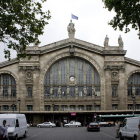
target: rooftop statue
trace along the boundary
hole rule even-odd
[[[121,35],[120,35],[118,39],[118,41],[119,47],[123,47],[123,43]]]
[[[74,38],[75,34],[75,30],[76,31],[74,27],[74,22],[73,24],[71,19],[70,22],[67,28],[68,32],[69,39],[70,38]]]
[[[109,44],[109,39],[107,35],[106,35],[104,43],[104,47],[108,47],[109,46],[108,42]]]

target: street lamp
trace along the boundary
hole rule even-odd
[[[19,107],[19,114],[20,112],[20,105],[21,101],[19,97],[18,101]]]
[[[54,122],[54,107],[55,105],[53,101],[52,105],[53,109],[53,124]]]
[[[95,115],[94,113],[95,123],[96,121],[96,103],[94,103]]]
[[[14,114],[14,110],[15,104],[14,103],[10,106],[12,106],[13,112]]]
[[[133,113],[134,115],[134,111],[135,101],[135,95],[133,93],[132,97],[133,103]]]

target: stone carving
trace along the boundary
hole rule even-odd
[[[84,96],[88,95],[87,94],[87,90],[85,86],[84,87]]]
[[[123,47],[123,43],[121,35],[120,35],[118,39],[118,41],[119,47]]]
[[[75,52],[73,45],[71,45],[69,49],[70,54],[73,55],[74,55],[74,50]]]
[[[51,96],[53,93],[53,87],[51,85],[50,92]]]
[[[70,20],[70,22],[67,28],[68,32],[69,39],[70,38],[74,38],[75,32],[76,31],[74,27],[74,23],[73,25],[72,20]]]
[[[112,72],[112,79],[118,79],[118,72]]]
[[[104,43],[104,47],[108,47],[109,46],[108,42],[109,44],[109,39],[107,35],[106,35]]]
[[[31,72],[27,72],[26,75],[27,80],[28,79],[32,79],[33,78],[33,74]]]
[[[78,95],[78,87],[76,85],[75,89],[75,93],[77,97]]]
[[[23,71],[30,70],[40,70],[40,66],[36,65],[38,66],[19,66],[19,70],[25,70]]]
[[[124,57],[112,56],[107,56],[105,60],[108,61],[123,61],[124,59]]]
[[[95,87],[92,87],[92,96],[96,95],[95,94]]]
[[[59,85],[58,91],[58,95],[60,98],[61,94],[61,87]]]
[[[119,66],[113,65],[114,66],[110,65],[105,65],[104,68],[104,70],[125,70],[125,67],[123,65]]]

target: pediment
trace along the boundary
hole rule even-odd
[[[27,52],[31,54],[33,54],[35,52],[40,54],[44,54],[56,51],[61,49],[68,48],[69,48],[72,44],[74,48],[80,48],[85,50],[102,54],[104,49],[105,48],[91,43],[90,43],[77,39],[68,39],[70,38],[63,40],[56,42],[55,42],[51,44],[46,45],[41,47],[36,48],[34,47],[27,47]]]

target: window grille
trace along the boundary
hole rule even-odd
[[[28,97],[32,97],[32,87],[28,87],[27,91],[28,93]]]
[[[62,111],[67,111],[67,106],[65,105],[60,106],[62,107]]]
[[[70,92],[69,93],[70,96],[74,97],[75,95],[75,87],[69,87]]]
[[[11,77],[11,85],[16,85],[15,79],[11,76],[10,79]]]
[[[50,111],[50,105],[46,105],[45,107],[45,111]]]
[[[79,86],[78,89],[78,96],[80,97],[84,96],[84,92],[83,89],[84,87],[83,86]]]
[[[100,78],[98,73],[96,69],[94,67],[94,83],[95,85],[99,85],[100,83]]]
[[[112,96],[117,96],[117,88],[118,87],[114,86],[112,88]]]
[[[136,104],[135,109],[136,110],[140,110],[140,104]]]
[[[50,96],[50,87],[45,87],[44,92],[45,97],[46,96]]]
[[[91,111],[92,110],[92,106],[91,105],[87,105],[86,108],[87,111]]]
[[[54,106],[54,111],[59,111],[59,106],[57,105]]]
[[[58,85],[59,83],[59,63],[58,62],[53,65],[52,66],[52,84],[54,85]]]
[[[135,95],[139,95],[140,97],[140,87],[135,87]]]
[[[3,85],[9,85],[9,75],[5,74],[7,75],[3,74]]]
[[[13,111],[17,111],[17,107],[15,106],[11,106],[11,110]]]
[[[128,86],[127,89],[128,96],[132,96],[132,86]]]
[[[132,110],[133,109],[133,105],[132,104],[128,104],[128,110]]]
[[[45,77],[45,85],[50,85],[50,69],[48,69],[48,70]]]
[[[85,66],[86,64],[86,83],[87,85],[91,85],[92,83],[92,66],[90,64],[86,63]]]
[[[8,97],[8,87],[3,87],[3,97]]]
[[[83,61],[79,59],[77,59],[77,84],[84,84],[83,77],[84,74]]]
[[[118,110],[118,106],[119,105],[116,104],[112,105],[112,110]]]
[[[27,110],[29,111],[33,111],[33,106],[31,105],[27,105]]]
[[[90,86],[85,88],[87,89],[87,96],[92,96],[92,87]]]
[[[67,59],[62,60],[60,61],[61,65],[61,84],[64,85],[62,84],[67,84]]]
[[[75,59],[71,59],[70,57],[69,62],[69,76],[73,75],[74,77],[75,75]]]
[[[11,88],[11,97],[16,97],[16,88],[17,87],[13,86]]]
[[[53,87],[53,97],[58,97],[58,87]]]
[[[8,105],[4,105],[3,108],[4,111],[9,111],[9,106]]]
[[[75,105],[70,105],[70,109],[71,111],[75,111],[76,110]]]

